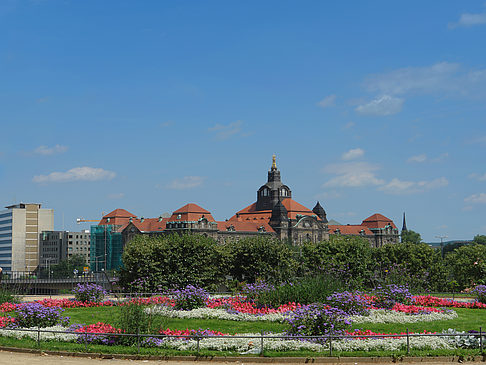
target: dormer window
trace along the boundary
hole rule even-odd
[[[181,219],[181,214],[178,214],[177,217],[177,219]]]

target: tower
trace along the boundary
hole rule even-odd
[[[403,219],[402,232],[406,232],[407,230],[406,222],[405,211],[403,214]]]
[[[272,160],[272,164],[271,168],[268,172],[268,176],[267,183],[260,187],[257,192],[256,211],[268,210],[272,210],[277,204],[281,200],[292,197],[290,188],[281,182],[281,177],[280,172],[277,167],[276,162],[276,157],[277,156],[273,155]]]

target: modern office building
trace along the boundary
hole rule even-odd
[[[81,232],[59,231],[45,231],[40,234],[39,255],[39,266],[45,268],[57,264],[61,261],[69,258],[75,255],[79,255],[83,257],[87,266],[90,264],[90,230],[86,230]]]
[[[53,209],[42,209],[40,204],[28,203],[20,203],[13,205],[7,206],[5,210],[0,211],[0,266],[5,271],[34,271],[39,264],[39,236],[42,231],[52,231],[54,223]]]

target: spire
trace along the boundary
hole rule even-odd
[[[320,204],[318,200],[315,206],[312,211],[325,223],[329,223],[328,222],[325,210],[323,208]]]
[[[403,214],[403,219],[402,232],[407,231],[406,220],[405,215],[405,211]]]
[[[276,161],[276,156],[277,155],[273,154],[272,159],[272,164],[271,171],[273,171],[277,170]]]

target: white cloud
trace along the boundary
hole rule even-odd
[[[475,138],[470,141],[470,143],[486,144],[486,136],[482,136]]]
[[[43,145],[42,145],[38,147],[34,150],[34,153],[42,155],[49,155],[60,154],[66,152],[68,148],[69,147],[65,146],[57,144],[56,146],[50,147]]]
[[[469,175],[469,178],[474,179],[480,181],[486,181],[486,173],[482,174],[473,173]]]
[[[164,122],[160,124],[161,129],[162,128],[166,128],[172,125],[173,125],[173,121],[169,120],[169,121]]]
[[[343,154],[342,157],[342,159],[346,161],[356,159],[362,157],[364,154],[364,150],[360,148],[355,148],[357,149],[351,149]]]
[[[332,94],[332,95],[327,96],[319,102],[318,101],[317,105],[323,108],[325,108],[335,106],[336,95]]]
[[[379,170],[379,167],[370,164],[366,162],[345,162],[347,163],[332,164],[325,167],[324,171],[328,173],[338,175],[325,183],[322,187],[358,187],[374,185],[380,185],[384,183],[384,181],[376,177],[373,171]]]
[[[474,14],[468,13],[463,13],[460,17],[458,21],[458,22],[453,23],[449,23],[449,28],[452,29],[459,27],[470,27],[472,26],[486,24],[486,13],[478,13]]]
[[[441,95],[446,94],[458,96],[473,95],[473,96],[484,95],[485,90],[486,70],[482,69],[476,70],[472,69],[468,70],[463,68],[458,63],[440,62],[430,66],[418,67],[410,67],[398,69],[388,72],[368,76],[364,82],[364,86],[368,91],[384,95],[391,95],[393,96],[411,94],[420,94]]]
[[[359,113],[364,115],[385,116],[396,114],[402,110],[404,99],[395,97],[388,95],[384,95],[374,99],[367,103],[358,106],[355,110]]]
[[[486,204],[486,193],[480,193],[478,194],[474,194],[464,199],[465,202],[474,203]]]
[[[167,188],[177,190],[182,190],[191,189],[199,186],[203,183],[205,178],[200,176],[185,176],[184,178],[178,179],[173,180],[171,183],[166,186]]]
[[[40,175],[34,176],[33,181],[37,183],[58,182],[86,181],[90,181],[109,180],[113,179],[116,175],[114,172],[102,169],[103,168],[81,167],[77,167],[64,172],[53,172],[47,175]]]
[[[421,163],[426,161],[427,159],[427,158],[426,154],[422,154],[414,156],[413,156],[408,159],[407,162],[414,162]]]
[[[353,122],[349,122],[344,125],[344,129],[350,129],[354,127],[355,125],[355,123]]]
[[[428,158],[426,154],[423,154],[412,156],[407,160],[407,162],[412,163],[419,163],[430,162],[437,163],[447,158],[450,155],[447,153],[443,153],[438,156],[434,158]]]
[[[419,182],[401,180],[397,178],[392,179],[390,182],[380,187],[379,190],[383,191],[389,194],[398,194],[396,195],[419,193],[423,192],[448,185],[448,181],[445,177],[441,177],[436,179],[425,181],[417,181]]]
[[[112,193],[107,196],[109,200],[110,199],[116,200],[121,199],[125,197],[125,194],[123,193]]]
[[[243,122],[239,120],[238,121],[230,123],[227,125],[217,124],[213,127],[209,128],[208,130],[216,133],[216,138],[222,140],[228,139],[229,138],[240,133],[242,129],[242,126]]]

